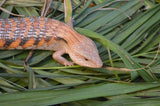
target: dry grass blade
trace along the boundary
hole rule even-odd
[[[14,3],[13,0],[6,0],[5,5],[11,5],[20,7],[27,6],[43,6],[43,3],[45,2],[38,0],[14,0]],[[0,3],[3,3],[4,0],[0,0]]]
[[[65,24],[66,22],[69,26],[73,27],[72,13],[72,9],[71,0],[64,0],[64,9],[65,13],[64,11],[65,15]]]
[[[0,7],[7,1],[5,0],[3,0],[0,5]]]
[[[48,12],[52,2],[52,0],[45,0],[45,2],[41,12],[41,16],[44,17],[46,16]]]
[[[9,11],[1,7],[0,6],[0,10],[1,10],[5,12],[14,16],[24,17],[23,16],[25,15],[20,15],[12,13]]]

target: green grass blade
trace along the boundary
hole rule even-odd
[[[158,87],[160,87],[160,84],[158,83],[143,83],[131,84],[115,83],[111,83],[109,84],[101,84],[92,86],[75,88],[76,89],[56,90],[43,91],[39,91],[33,92],[35,91],[29,92],[21,92],[17,93],[5,94],[0,95],[0,105],[5,106],[3,105],[12,106],[22,105],[25,106],[32,106],[39,105],[37,106],[51,105],[63,103],[68,102],[85,99],[98,97],[109,96],[124,94],[129,93],[136,92],[153,88]]]
[[[9,18],[10,14],[7,13],[3,11],[0,15],[0,18]],[[4,8],[10,12],[13,10],[13,6],[11,5],[9,5]]]
[[[127,67],[131,69],[138,69],[143,67],[137,63],[129,53],[121,47],[109,40],[108,40],[104,37],[99,34],[96,33],[88,30],[87,29],[77,28],[75,29],[82,34],[95,39],[96,40],[105,47],[107,48],[108,47],[113,51],[119,55],[122,59],[126,66]],[[138,70],[140,71],[136,71],[141,75],[141,78],[142,76],[144,80],[148,81],[152,81],[157,80],[155,76],[154,78],[154,74],[152,77],[152,75],[149,71],[145,70]],[[137,76],[133,75],[133,77],[132,75],[133,79]]]
[[[36,16],[36,17],[40,16],[38,12],[37,13],[36,8],[32,7],[27,7],[29,8],[25,7],[15,7],[15,8],[19,14],[22,14],[26,17],[32,17]]]

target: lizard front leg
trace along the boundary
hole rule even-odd
[[[66,66],[73,66],[74,62],[69,61],[63,57],[61,56],[66,53],[65,50],[60,50],[58,51],[57,51],[52,55],[53,59],[54,59],[60,63]]]

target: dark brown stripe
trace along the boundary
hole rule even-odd
[[[11,43],[15,41],[15,39],[7,39],[5,42],[4,46],[5,48],[9,47]]]
[[[18,45],[22,46],[30,39],[26,37],[26,38],[21,39],[21,43]]]
[[[35,38],[35,42],[34,45],[38,45],[38,43],[39,43],[41,39],[39,38]]]

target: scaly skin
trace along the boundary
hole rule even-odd
[[[52,19],[39,17],[35,17],[33,18],[18,18],[4,19],[0,19],[0,49],[23,49],[21,50],[30,49],[35,49],[48,50],[57,51],[53,54],[53,58],[60,63],[66,66],[70,66],[74,64],[74,63],[87,67],[98,68],[102,66],[102,62],[98,54],[97,48],[92,40],[78,33],[70,27],[67,25],[59,21]],[[69,54],[69,55],[73,61],[73,62],[68,61],[68,60],[61,56],[64,54]]]

